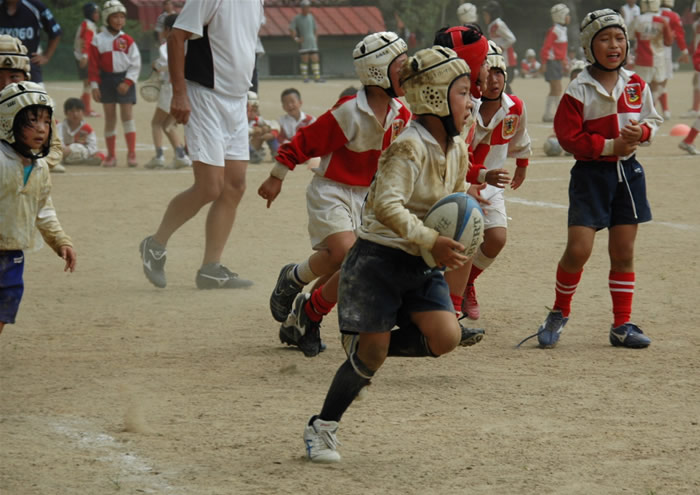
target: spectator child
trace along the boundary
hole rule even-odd
[[[301,108],[303,103],[299,91],[294,88],[287,88],[281,94],[281,100],[282,106],[286,114],[279,118],[280,132],[278,137],[278,141],[280,145],[290,141],[299,129],[313,123],[316,118],[303,112]]]
[[[521,62],[521,73],[522,77],[527,78],[534,78],[538,76],[541,68],[541,63],[537,59],[535,50],[531,48],[526,50],[525,57]]]
[[[550,11],[554,25],[547,33],[541,52],[542,70],[545,74],[545,80],[549,83],[550,89],[546,102],[545,111],[542,120],[546,122],[552,122],[555,112],[563,91],[561,82],[565,72],[568,71],[568,61],[567,57],[568,45],[568,36],[566,27],[570,21],[569,8],[564,4],[560,3],[553,6]]]
[[[97,151],[97,137],[93,129],[84,119],[84,105],[81,99],[74,98],[68,98],[64,103],[64,120],[57,127],[59,137],[63,146],[63,160],[64,164],[68,164],[101,165],[105,158],[104,154]]]
[[[262,162],[265,156],[265,150],[263,144],[267,143],[272,158],[277,154],[278,142],[277,138],[279,131],[275,129],[273,124],[267,121],[260,116],[258,95],[250,90],[248,94],[247,110],[249,125],[250,155],[250,163],[255,164]]]

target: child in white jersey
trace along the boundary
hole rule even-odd
[[[82,100],[75,98],[68,98],[64,103],[64,120],[58,124],[57,129],[63,148],[63,163],[73,165],[83,164],[96,166],[101,165],[105,157],[104,154],[98,151],[96,134],[92,127],[84,119],[84,112],[85,108]]]

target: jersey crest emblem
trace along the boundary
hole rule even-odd
[[[127,41],[121,37],[116,40],[115,41],[115,46],[116,50],[122,52],[126,52],[127,50]]]
[[[502,135],[503,139],[509,139],[513,137],[516,132],[518,127],[519,117],[518,115],[507,115],[504,119],[502,125]]]
[[[391,141],[392,142],[396,139],[401,132],[405,126],[405,122],[401,119],[397,119],[392,122],[392,126]]]
[[[640,108],[642,104],[641,91],[641,83],[631,83],[626,86],[624,92],[625,96],[625,100],[628,106],[632,108]]]

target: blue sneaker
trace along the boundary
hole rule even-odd
[[[641,329],[631,322],[628,322],[615,328],[611,328],[609,336],[611,345],[618,347],[637,348],[645,348],[649,346],[652,340],[645,335],[644,335]]]
[[[538,342],[542,348],[552,348],[557,344],[561,332],[568,321],[569,317],[564,317],[561,311],[555,310],[557,311],[550,311],[544,323],[539,328],[537,334]]]

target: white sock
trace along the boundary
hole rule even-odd
[[[311,269],[308,259],[298,264],[297,264],[294,270],[290,271],[291,279],[301,286],[304,286],[316,279],[318,277]]]

